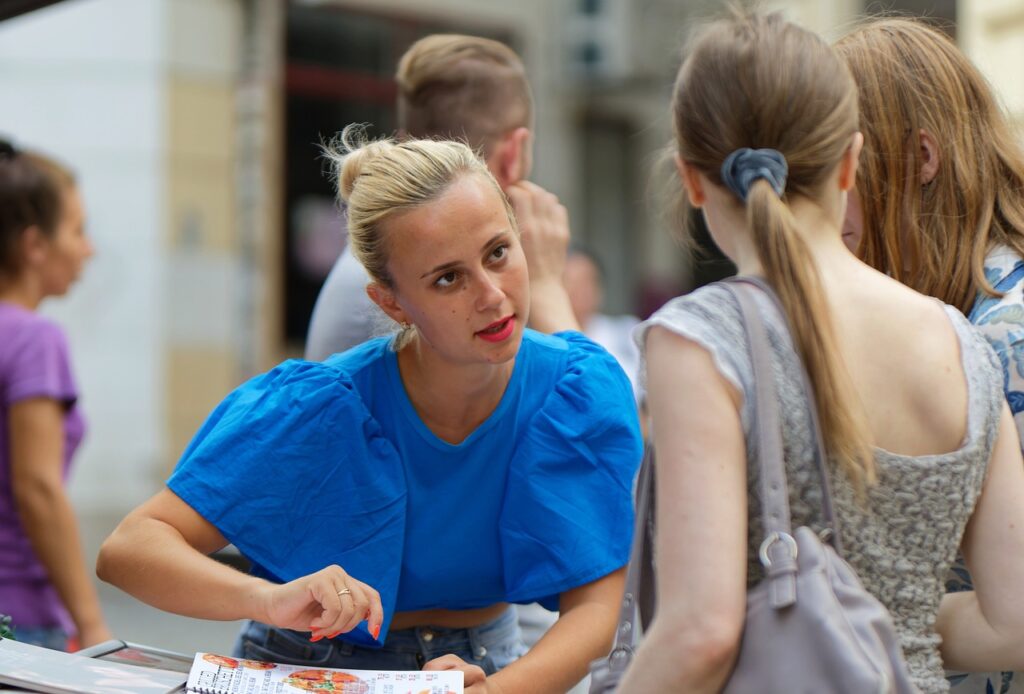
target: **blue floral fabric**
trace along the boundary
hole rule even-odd
[[[1004,389],[1024,450],[1024,259],[1013,250],[1005,247],[995,247],[986,258],[984,268],[986,279],[1003,297],[993,297],[981,292],[967,317],[992,346],[1002,365],[1004,377]],[[1024,673],[1003,672],[990,673],[950,674],[951,691],[955,694],[1005,694],[1024,692]],[[962,557],[958,557],[947,580],[947,591],[954,592],[974,589]]]
[[[1024,437],[1024,260],[1012,250],[1000,247],[986,257],[985,272],[988,281],[1004,296],[995,298],[981,293],[967,317],[992,345],[1002,364],[1004,372],[1004,390],[1020,436]]]

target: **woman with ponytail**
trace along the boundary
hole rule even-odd
[[[673,97],[677,164],[688,201],[701,209],[716,243],[736,264],[741,275],[762,276],[779,297],[781,312],[766,294],[758,303],[766,325],[777,386],[792,525],[824,530],[819,477],[813,455],[810,408],[816,407],[828,456],[827,468],[846,558],[867,589],[891,612],[912,680],[922,692],[947,692],[943,663],[971,669],[1023,661],[1024,607],[1010,588],[1024,569],[1024,466],[993,353],[957,310],[918,294],[862,263],[843,244],[841,233],[848,192],[854,187],[860,150],[856,88],[848,70],[820,38],[774,15],[743,14],[709,27],[697,41],[679,73]],[[622,685],[621,692],[716,692],[727,682],[743,629],[746,591],[764,575],[757,555],[763,536],[757,488],[756,409],[751,357],[738,307],[724,287],[710,285],[668,303],[638,330],[646,359],[652,427],[657,455],[657,615]],[[977,592],[944,599],[942,582],[961,544],[968,563],[979,572]],[[816,392],[816,403],[806,402],[799,376],[802,361]]]
[[[241,657],[321,666],[387,670],[458,669],[464,672],[467,694],[567,692],[611,642],[629,553],[632,480],[642,452],[630,382],[611,356],[576,331],[547,336],[525,328],[531,303],[526,263],[510,204],[484,163],[463,143],[422,140],[364,142],[349,129],[332,157],[338,165],[338,193],[347,202],[349,241],[372,280],[366,289],[372,300],[402,328],[392,337],[377,338],[322,362],[289,361],[239,387],[208,417],[163,490],[131,514],[103,545],[98,568],[101,577],[159,608],[207,619],[248,619],[235,653]],[[511,603],[536,603],[561,611],[559,620],[526,655]],[[205,556],[231,541],[254,563],[248,576]]]

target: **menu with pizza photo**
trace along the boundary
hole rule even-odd
[[[464,694],[463,673],[454,671],[383,671],[344,669],[290,665],[238,658],[200,652],[196,654],[187,682],[187,691],[196,694],[290,694],[302,692],[334,692],[338,694]]]

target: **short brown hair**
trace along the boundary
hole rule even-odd
[[[34,152],[17,150],[7,142],[0,140],[0,274],[14,275],[19,272],[17,252],[17,245],[22,233],[27,229],[34,226],[38,227],[45,236],[54,236],[64,210],[64,195],[76,182],[70,170],[52,159]]]
[[[408,49],[400,61],[396,74],[398,89],[398,127],[413,138],[461,139],[486,157],[496,138],[517,127],[529,127],[532,120],[532,97],[521,59],[507,46],[491,39],[455,34],[435,34],[419,40]]]

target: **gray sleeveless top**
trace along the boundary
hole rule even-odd
[[[848,478],[833,464],[829,465],[835,509],[841,530],[844,555],[868,590],[886,606],[894,619],[912,678],[922,692],[945,692],[949,690],[938,648],[940,639],[933,628],[947,573],[957,553],[963,532],[982,488],[1004,398],[1001,367],[988,344],[955,308],[945,307],[958,336],[969,395],[967,435],[960,449],[946,454],[911,457],[875,449],[878,483],[869,490],[866,501],[859,502]],[[746,439],[749,507],[747,581],[749,587],[764,576],[756,552],[764,537],[758,496],[756,434],[752,424],[756,415],[751,359],[737,304],[723,288],[711,285],[669,302],[636,330],[642,347],[648,328],[658,324],[699,344],[709,351],[719,372],[744,394],[741,417]],[[762,295],[757,298],[767,326],[778,393],[793,527],[804,525],[822,531],[821,491],[811,443],[809,411],[799,380],[799,361],[781,316],[770,299]]]

